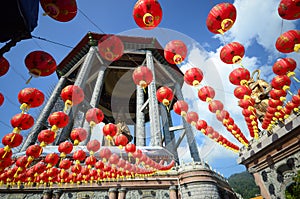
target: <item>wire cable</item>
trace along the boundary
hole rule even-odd
[[[80,9],[78,7],[79,12],[92,24],[101,32],[104,34],[106,33],[95,23]]]
[[[40,37],[32,35],[32,38],[41,40],[51,43],[62,46],[64,47],[73,49],[74,47],[67,45],[57,42],[49,40],[45,38]]]

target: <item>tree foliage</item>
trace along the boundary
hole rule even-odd
[[[293,179],[294,183],[291,186],[287,187],[286,192],[285,190],[286,198],[287,199],[299,199],[300,197],[300,171],[299,169],[297,176],[296,175]]]
[[[244,172],[231,175],[228,179],[228,181],[230,185],[234,190],[234,191],[238,193],[245,199],[249,199],[258,195],[260,195],[260,191],[258,186],[255,184],[254,177],[248,172],[246,171]]]

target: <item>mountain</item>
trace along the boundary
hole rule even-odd
[[[228,181],[230,185],[234,190],[236,192],[240,194],[245,199],[249,199],[256,196],[260,194],[260,192],[259,187],[255,184],[254,177],[248,172],[246,171],[244,172],[231,175],[228,179]]]

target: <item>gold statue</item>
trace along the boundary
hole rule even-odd
[[[248,83],[249,88],[252,90],[251,97],[255,100],[255,104],[254,107],[256,110],[256,115],[260,122],[261,121],[262,122],[268,106],[268,101],[269,97],[268,95],[272,88],[271,85],[264,80],[262,79],[260,79],[260,70],[256,70],[254,71],[253,71],[252,75]],[[256,80],[254,80],[255,73],[257,76]]]

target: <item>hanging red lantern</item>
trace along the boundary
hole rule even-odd
[[[189,84],[187,85],[195,86],[195,87],[199,85],[201,82],[203,78],[203,74],[202,69],[194,67],[196,68],[191,68],[186,71],[184,75],[184,79],[185,83]]]
[[[151,83],[153,79],[153,75],[151,70],[148,67],[144,66],[138,66],[134,71],[132,75],[133,80],[135,84],[143,88],[144,89]]]
[[[99,153],[99,156],[102,158],[103,162],[107,162],[105,161],[111,156],[112,152],[111,153],[110,149],[106,148],[102,148]]]
[[[120,147],[121,148],[127,145],[128,141],[128,139],[125,135],[121,134],[117,136],[116,135],[115,141],[115,145]]]
[[[69,122],[69,116],[65,113],[61,111],[57,111],[59,112],[53,112],[50,116],[49,114],[48,121],[51,126],[52,126],[51,130],[55,132],[59,129],[57,128],[64,128]]]
[[[104,135],[105,137],[106,135],[107,140],[110,141],[111,141],[113,137],[117,134],[118,129],[116,125],[111,123],[104,125],[102,130]]]
[[[210,11],[207,18],[206,23],[208,30],[216,34],[223,34],[230,29],[233,25],[236,19],[236,9],[233,4],[227,3],[222,3],[215,5]]]
[[[61,95],[60,95],[63,101],[65,102],[65,106],[71,107],[69,106],[80,104],[84,99],[84,93],[82,89],[78,86],[74,85],[68,85],[61,91]]]
[[[51,129],[45,129],[47,130],[42,130],[38,135],[38,141],[40,142],[40,146],[44,147],[49,144],[53,143],[55,141],[56,133],[50,130]]]
[[[47,15],[53,19],[58,21],[61,22],[67,22],[71,20],[76,16],[77,12],[77,7],[76,0],[40,0],[41,7],[42,7],[45,13],[45,15]]]
[[[32,116],[28,114],[22,113],[18,113],[20,114],[17,114],[11,118],[10,122],[13,128],[15,128],[19,130],[26,130],[32,127],[34,123],[34,120]]]
[[[12,156],[12,150],[11,152],[10,147],[8,151],[8,146],[5,150],[5,148],[0,148],[0,159],[9,158],[13,157]],[[1,166],[0,169],[1,171]]]
[[[291,101],[298,107],[300,104],[300,96],[299,95],[295,95],[293,96]]]
[[[135,144],[131,143],[127,143],[129,144],[126,144],[125,149],[126,153],[134,153],[136,151],[136,147]]]
[[[186,120],[188,123],[194,126],[195,126],[199,118],[198,114],[195,112],[191,111],[187,113]]]
[[[294,71],[297,66],[297,64],[295,60],[291,58],[282,58],[280,59],[279,59],[274,63],[273,68],[272,67],[274,73],[277,75],[287,75],[288,72],[290,72]]]
[[[5,59],[2,55],[2,57],[0,57],[0,77],[4,75],[8,72],[10,65],[6,58]]]
[[[14,133],[9,133],[5,135],[2,139],[2,144],[6,146],[6,147],[13,148],[20,146],[23,140],[23,136],[20,134],[16,133],[12,132]]]
[[[84,161],[86,157],[86,153],[81,149],[78,150],[73,153],[73,159],[76,160],[80,161],[80,162]]]
[[[275,77],[272,80],[271,84],[274,89],[276,89],[281,90],[281,89],[285,91],[290,89],[290,87],[289,87],[291,83],[291,81],[287,75],[279,75]]]
[[[96,108],[93,108],[89,109],[86,113],[85,117],[86,121],[90,124],[91,127],[95,126],[95,125],[100,123],[104,119],[104,115],[102,111],[100,109]]]
[[[280,35],[280,36],[277,40],[275,45],[277,50],[282,53],[285,53],[298,52],[300,47],[300,31],[298,30],[290,30],[286,32]]]
[[[0,105],[1,107],[4,102],[4,97],[2,93],[0,93]]]
[[[187,103],[183,100],[181,100],[177,101],[175,104],[174,102],[173,109],[175,113],[184,117],[185,117],[189,107]]]
[[[278,8],[278,13],[281,18],[288,20],[292,20],[299,19],[300,17],[300,11],[299,0],[281,0],[279,5]]]
[[[241,108],[246,109],[249,107],[253,107],[255,104],[255,102],[253,98],[248,98],[250,99],[240,99],[238,102],[238,104]]]
[[[64,159],[62,160],[61,160],[59,164],[59,168],[63,170],[67,170],[71,167],[72,163],[69,159]]]
[[[217,100],[214,100],[210,102],[208,107],[209,109],[212,113],[216,113],[218,111],[222,111],[224,107],[224,106],[221,101]]]
[[[234,69],[230,74],[229,77],[230,82],[235,85],[243,85],[247,83],[250,79],[250,73],[247,69],[243,68],[238,68]]]
[[[29,146],[26,150],[26,156],[28,156],[28,160],[32,160],[38,158],[41,154],[43,152],[43,148],[40,146],[36,144],[34,145]]]
[[[204,132],[207,127],[207,122],[203,120],[199,120],[197,121],[195,126],[197,130],[199,130],[204,133]]]
[[[222,110],[222,111],[216,113],[216,117],[219,121],[223,122],[224,119],[228,119],[230,116],[230,115],[226,110]]]
[[[97,140],[90,140],[87,144],[87,149],[89,152],[91,156],[100,149],[100,142]]]
[[[118,36],[112,35],[104,35],[98,42],[98,49],[99,53],[105,60],[110,61],[110,62],[115,61],[122,57],[122,56],[124,52],[124,45],[122,41]]]
[[[139,27],[146,30],[150,30],[158,26],[162,19],[162,9],[159,2],[156,0],[138,0],[135,5],[133,11],[133,16],[136,23]]]
[[[224,46],[221,50],[220,54],[220,58],[224,63],[228,64],[232,64],[239,63],[241,62],[243,57],[245,53],[245,49],[243,45],[237,42],[233,42]]]
[[[84,128],[78,127],[79,128],[75,128],[71,131],[70,136],[70,137],[74,142],[74,146],[77,146],[78,144],[86,139],[88,134],[86,130]]]
[[[204,86],[198,90],[198,95],[199,99],[203,101],[210,102],[215,96],[215,92],[213,88],[209,86]]]
[[[234,94],[236,98],[240,99],[244,99],[245,96],[249,96],[247,97],[249,98],[252,92],[252,91],[248,86],[240,85],[238,86],[234,89]]]
[[[67,154],[70,154],[72,152],[73,148],[73,144],[71,142],[67,141],[60,143],[58,147],[58,151],[60,152],[60,157],[65,158]]]
[[[163,105],[168,107],[173,98],[173,92],[171,88],[170,90],[170,88],[166,86],[163,86],[159,88],[156,93],[156,96],[159,102],[163,104]]]
[[[18,94],[18,101],[20,102],[21,106],[22,107],[20,107],[22,111],[26,111],[30,108],[34,108],[39,106],[43,104],[44,100],[44,94],[39,90],[35,88],[23,88]]]
[[[286,98],[285,97],[287,94],[287,92],[281,89],[272,89],[269,93],[269,94],[271,98],[276,100],[285,101]]]
[[[113,153],[109,158],[108,160],[109,162],[112,166],[112,167],[116,167],[115,166],[119,161],[120,158],[119,157],[116,153]]]
[[[167,62],[171,64],[179,64],[182,62],[183,62],[186,57],[187,53],[187,48],[183,41],[177,40],[173,40],[169,42],[168,42],[164,49],[164,56]]]
[[[30,73],[31,77],[26,83],[29,83],[32,77],[48,76],[55,72],[57,67],[56,62],[52,56],[46,52],[42,51],[34,51],[30,53],[25,57],[25,64]]]
[[[45,158],[45,163],[47,163],[47,168],[50,168],[54,166],[58,163],[59,159],[59,156],[55,153],[49,153],[51,154],[47,154]]]

